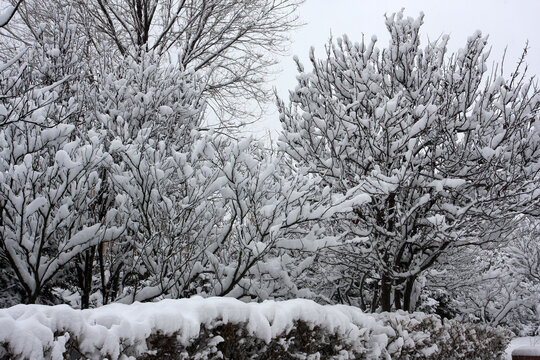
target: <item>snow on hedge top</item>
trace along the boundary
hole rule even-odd
[[[512,353],[513,356],[540,356],[540,346],[526,346],[524,347],[520,347],[513,350]]]
[[[267,301],[263,303],[245,303],[232,298],[207,298],[194,297],[190,299],[164,300],[156,303],[112,304],[95,309],[83,310],[75,310],[66,305],[51,306],[37,305],[19,305],[6,309],[0,309],[0,343],[7,344],[11,353],[26,358],[43,358],[45,350],[52,352],[52,358],[62,359],[65,343],[70,335],[55,337],[55,335],[68,333],[77,338],[81,350],[88,356],[94,358],[109,356],[115,360],[121,353],[120,344],[134,346],[139,354],[146,351],[146,340],[152,333],[178,334],[178,340],[184,345],[188,345],[190,340],[198,337],[202,325],[211,326],[221,323],[246,324],[246,329],[250,334],[267,342],[279,335],[290,331],[295,325],[295,321],[303,321],[313,326],[317,326],[339,334],[351,344],[358,343],[359,338],[366,338],[370,353],[377,357],[387,345],[388,337],[393,335],[393,330],[359,309],[346,306],[323,306],[309,300]]]

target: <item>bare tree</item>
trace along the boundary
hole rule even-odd
[[[151,51],[160,56],[167,55],[182,68],[204,74],[205,92],[215,100],[214,109],[216,113],[239,114],[246,96],[261,102],[268,101],[271,97],[265,84],[272,67],[276,62],[275,54],[284,52],[289,32],[299,25],[295,11],[303,0],[111,0],[70,1],[62,0],[27,0],[20,7],[20,16],[29,31],[37,36],[40,31],[48,31],[39,24],[54,22],[62,18],[64,13],[71,12],[72,21],[78,25],[80,31],[85,32],[93,50],[100,54],[114,50],[121,55],[137,57],[141,51]]]

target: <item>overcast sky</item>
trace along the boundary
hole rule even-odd
[[[322,57],[324,53],[324,45],[332,34],[334,38],[346,33],[352,41],[360,40],[363,33],[368,40],[373,35],[377,35],[379,47],[387,46],[389,39],[384,21],[384,14],[398,11],[405,7],[405,16],[417,17],[421,11],[425,14],[421,40],[426,44],[427,38],[434,39],[443,34],[450,34],[449,46],[451,51],[455,51],[464,45],[468,36],[479,30],[484,34],[489,34],[489,43],[493,48],[489,62],[500,59],[507,45],[506,68],[509,70],[516,63],[527,41],[530,47],[527,60],[531,74],[540,74],[540,0],[349,0],[306,0],[299,12],[301,20],[305,25],[291,34],[292,45],[288,56],[282,58],[279,66],[281,70],[272,83],[277,89],[281,97],[287,98],[289,89],[296,87],[296,68],[292,59],[292,55],[297,55],[304,63],[308,62],[308,53],[311,46],[315,46],[315,53]],[[256,134],[260,136],[271,130],[274,138],[280,128],[276,108],[271,106],[265,119],[256,125]]]

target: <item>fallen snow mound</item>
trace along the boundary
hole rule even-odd
[[[526,346],[528,347],[520,347],[513,350],[512,355],[519,356],[540,356],[540,347]]]
[[[516,337],[512,339],[506,350],[507,355],[505,360],[512,360],[513,351],[519,348],[528,348],[532,347],[540,349],[540,336],[527,336],[525,337]]]
[[[210,352],[219,353],[217,357],[228,358],[219,348],[219,343],[227,342],[225,332],[211,332],[225,325],[236,325],[232,338],[239,338],[238,334],[250,339],[257,347],[270,347],[271,343],[291,352],[303,336],[297,332],[299,324],[304,324],[308,332],[316,333],[320,342],[328,341],[333,359],[377,358],[444,358],[446,342],[466,349],[470,348],[465,342],[473,343],[487,358],[498,351],[502,353],[508,341],[503,341],[508,337],[500,329],[475,326],[467,336],[467,329],[463,327],[456,330],[457,322],[443,321],[436,316],[419,313],[409,314],[403,312],[379,314],[365,314],[358,308],[340,305],[321,305],[309,300],[268,301],[261,303],[246,303],[230,298],[206,298],[195,297],[190,299],[164,300],[156,303],[114,304],[87,310],[75,310],[68,306],[19,305],[6,309],[0,309],[0,358],[9,357],[35,359],[56,359],[73,358],[73,354],[92,359],[119,359],[146,357],[160,354],[157,346],[152,346],[151,338],[164,337],[173,338],[177,347],[184,349],[180,358],[210,358]],[[194,343],[204,336],[210,340],[203,344],[211,349],[194,357],[187,349],[194,349]],[[254,349],[253,360],[264,349]],[[233,339],[245,347],[248,340]],[[494,343],[502,345],[502,349],[497,348]],[[287,336],[295,331],[295,336]]]

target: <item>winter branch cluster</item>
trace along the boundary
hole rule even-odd
[[[417,310],[469,321],[511,326],[515,331],[532,332],[539,326],[540,260],[540,89],[526,71],[525,54],[511,74],[505,76],[502,66],[488,66],[487,38],[475,32],[456,54],[448,54],[447,37],[420,44],[422,17],[408,18],[401,12],[385,18],[391,41],[380,48],[375,37],[354,42],[345,36],[329,43],[321,59],[310,53],[311,69],[298,62],[298,84],[287,101],[277,100],[283,131],[273,146],[241,136],[242,122],[249,114],[245,99],[262,102],[273,99],[264,84],[277,54],[285,47],[288,32],[297,26],[298,0],[96,0],[75,2],[63,0],[14,1],[0,18],[0,303],[5,307],[19,303],[66,304],[81,308],[194,296],[226,296],[246,300],[309,298],[321,303],[354,305],[367,312]]]

